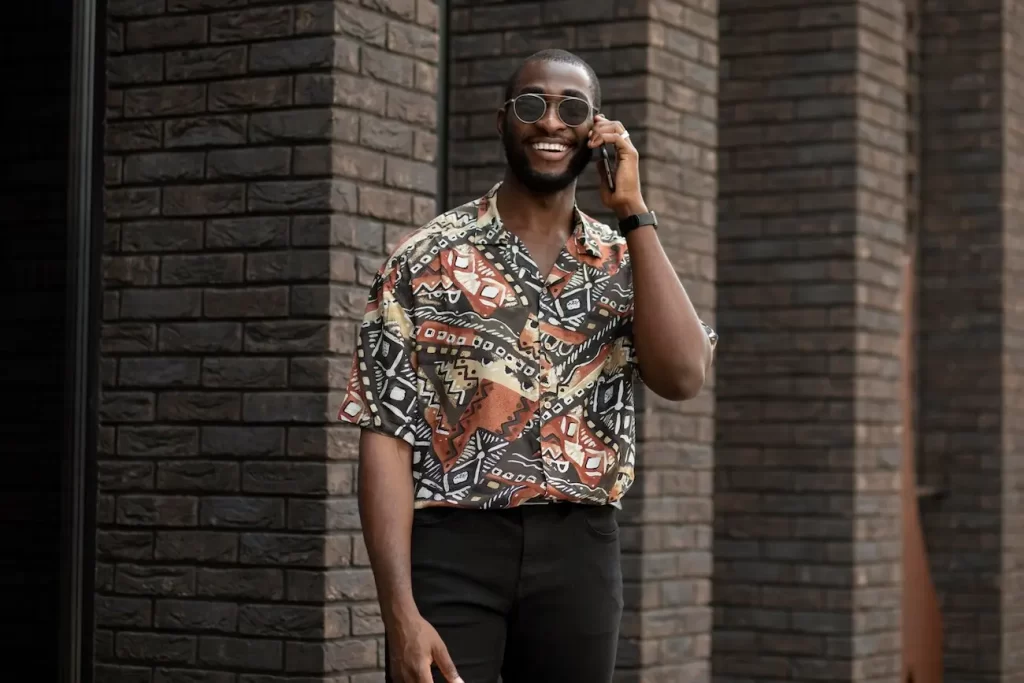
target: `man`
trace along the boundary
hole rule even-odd
[[[551,50],[529,56],[512,77],[496,123],[509,162],[504,178],[486,196],[441,215],[397,246],[373,282],[341,419],[361,426],[359,496],[364,535],[375,577],[386,632],[387,680],[402,683],[456,682],[503,683],[599,683],[612,681],[622,601],[616,507],[634,479],[633,380],[638,371],[647,387],[671,401],[691,398],[700,390],[713,356],[715,334],[700,321],[659,241],[655,221],[641,194],[637,154],[623,125],[599,115],[600,87],[593,70],[570,52]],[[602,173],[602,201],[621,220],[616,231],[582,214],[575,206],[575,182],[601,145],[615,146],[614,192]]]

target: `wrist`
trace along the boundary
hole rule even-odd
[[[647,213],[649,209],[641,197],[624,203],[620,206],[616,207],[615,212],[618,219],[621,220],[630,216]]]
[[[400,630],[407,624],[420,618],[418,609],[411,597],[406,600],[381,602],[381,617],[387,629],[392,630],[398,629]]]

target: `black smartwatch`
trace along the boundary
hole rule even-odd
[[[640,227],[649,225],[657,228],[657,219],[653,210],[639,215],[632,215],[620,220],[618,224],[620,233],[624,236],[633,230]]]

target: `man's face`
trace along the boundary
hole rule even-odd
[[[535,123],[524,123],[516,116],[511,103],[499,114],[498,125],[510,169],[527,189],[540,194],[550,194],[566,188],[576,180],[592,159],[593,151],[588,145],[588,135],[593,123],[592,115],[580,125],[571,128],[558,117],[557,107],[561,97],[551,97],[544,115]],[[574,65],[555,62],[529,62],[522,71],[513,97],[526,93],[536,93],[549,96],[572,96],[591,102],[591,85],[586,71]],[[551,145],[564,147],[564,150],[554,150]]]

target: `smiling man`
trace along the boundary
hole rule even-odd
[[[713,357],[716,335],[700,321],[658,239],[657,221],[642,197],[637,154],[623,125],[600,115],[600,85],[590,66],[572,54],[553,49],[529,56],[512,76],[495,122],[509,163],[503,180],[482,198],[441,215],[399,245],[379,270],[371,289],[341,419],[361,426],[359,496],[363,528],[386,630],[387,680],[399,683],[457,682],[502,683],[604,683],[612,680],[622,603],[622,589],[616,509],[634,480],[634,377],[668,400],[685,400],[699,392]],[[615,230],[581,213],[575,202],[576,181],[604,144],[613,147],[617,161],[611,180],[601,172],[601,197],[619,221]]]

